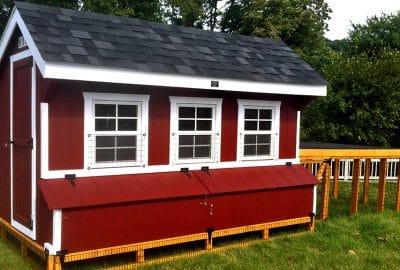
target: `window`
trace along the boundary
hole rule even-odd
[[[22,36],[21,35],[18,39],[18,47],[19,49],[27,46],[27,43],[24,37]]]
[[[189,163],[214,162],[219,161],[220,151],[221,107],[222,99],[202,98],[170,97],[171,103],[171,145],[170,149],[171,155],[171,160],[173,164]]]
[[[238,100],[239,109],[238,118],[238,133],[238,160],[259,160],[274,159],[278,158],[279,130],[279,124],[280,102],[274,101]]]
[[[142,166],[147,164],[147,140],[146,136],[147,122],[147,110],[149,97],[141,95],[110,94],[100,93],[84,93],[85,103],[85,130],[86,160],[88,169],[97,168],[125,167],[130,166]]]

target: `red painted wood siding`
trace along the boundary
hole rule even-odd
[[[9,79],[10,74],[8,57],[5,57],[0,70],[0,139],[0,217],[10,222],[10,152],[9,142],[10,138],[10,102],[9,87],[10,83]]]
[[[297,108],[296,104],[293,104],[293,101],[285,99],[281,104],[280,125],[280,138],[279,157],[280,159],[291,158],[296,158],[296,144],[297,122]]]
[[[83,132],[84,121],[83,106],[83,97],[81,91],[74,87],[70,87],[66,84],[59,84],[52,95],[49,101],[49,166],[50,170],[75,169],[79,169],[83,168],[84,143]]]
[[[237,126],[238,110],[237,99],[262,99],[281,100],[280,147],[280,158],[294,158],[296,153],[297,106],[293,101],[281,96],[275,96],[222,92],[214,92],[161,88],[141,88],[136,86],[101,84],[91,84],[68,82],[62,82],[55,85],[48,98],[49,106],[50,145],[49,166],[50,170],[63,169],[83,169],[83,122],[84,118],[83,111],[83,100],[82,91],[96,91],[117,92],[150,95],[149,114],[149,147],[148,151],[149,159],[149,165],[167,165],[169,160],[170,114],[170,105],[169,96],[211,97],[223,98],[222,102],[221,161],[235,161],[237,145]]]
[[[151,95],[150,99],[149,108],[149,144],[148,151],[149,165],[165,165],[169,164],[169,145],[168,141],[170,134],[170,107],[169,96],[162,92],[155,94]]]
[[[63,210],[62,237],[62,249],[66,249],[70,252],[74,252],[126,244],[160,239],[197,233],[205,232],[207,228],[221,229],[287,219],[308,216],[312,212],[313,186],[304,186],[291,188],[210,196],[207,201],[213,204],[213,216],[209,215],[209,208],[201,204],[206,199],[202,197],[195,197],[184,199],[157,201],[152,202],[89,208]]]

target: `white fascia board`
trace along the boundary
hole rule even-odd
[[[27,43],[28,47],[32,54],[37,66],[43,75],[45,63],[29,31],[21,16],[15,6],[6,26],[5,30],[2,36],[0,43],[0,61],[3,60],[7,48],[14,32],[17,24],[23,36]]]
[[[126,69],[97,67],[74,64],[50,63],[45,63],[45,68],[43,73],[44,78],[101,82],[130,84],[156,86],[214,90],[229,91],[245,92],[269,94],[297,95],[314,96],[326,96],[327,90],[326,85],[307,85],[259,82],[239,80],[214,78],[209,78],[194,76],[181,75],[150,72],[143,72]],[[219,81],[219,87],[211,87],[211,81]]]

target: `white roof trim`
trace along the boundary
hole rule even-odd
[[[0,61],[2,61],[5,53],[10,41],[15,29],[17,25],[26,41],[29,49],[30,50],[37,65],[43,75],[44,70],[45,62],[40,54],[39,50],[34,42],[32,37],[17,9],[14,7],[12,13],[4,31],[0,43]]]
[[[88,81],[114,83],[143,85],[197,89],[217,90],[271,94],[295,95],[314,96],[326,96],[327,92],[327,85],[308,85],[277,83],[261,82],[231,79],[209,78],[196,76],[160,73],[138,71],[127,69],[103,67],[75,64],[53,63],[45,62],[40,53],[27,27],[15,6],[2,36],[0,47],[0,62],[3,58],[17,24],[26,41],[36,63],[43,77],[50,79],[58,79]],[[219,81],[219,87],[211,87],[211,81]]]
[[[229,79],[213,78],[172,74],[145,72],[126,69],[98,67],[92,66],[67,64],[45,63],[45,71],[43,74],[44,78],[72,80],[130,84],[155,86],[174,87],[197,89],[219,90],[245,92],[294,95],[321,96],[325,96],[328,88],[324,85],[306,85],[262,82]],[[211,81],[219,81],[219,87],[211,87]]]

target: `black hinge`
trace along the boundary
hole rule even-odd
[[[33,219],[31,217],[30,222],[30,229],[33,229]]]

